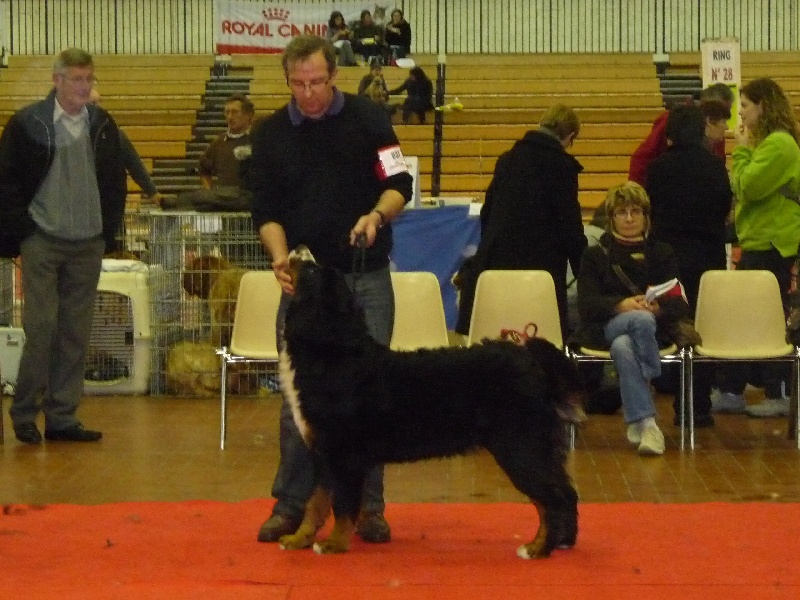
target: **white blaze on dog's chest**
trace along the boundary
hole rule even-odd
[[[307,423],[304,419],[300,407],[299,393],[294,384],[295,376],[295,371],[291,363],[291,359],[287,351],[284,349],[280,352],[279,361],[279,373],[283,392],[287,401],[290,405],[295,423],[301,435],[306,443],[310,443],[309,434],[309,428]]]

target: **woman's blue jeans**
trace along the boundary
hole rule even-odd
[[[656,411],[650,388],[650,380],[660,375],[661,369],[659,350],[656,339],[656,320],[653,314],[643,309],[619,314],[612,318],[604,327],[606,341],[610,343],[610,351],[619,379],[624,418],[626,423],[635,423],[645,418],[655,416]]]

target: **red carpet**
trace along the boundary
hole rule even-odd
[[[0,598],[118,599],[284,599],[299,600],[412,599],[569,600],[694,598],[706,600],[800,599],[800,505],[769,503],[660,505],[648,504],[582,504],[578,546],[571,551],[557,551],[550,559],[529,561],[516,558],[516,547],[533,536],[536,520],[533,508],[524,504],[391,504],[386,511],[395,536],[391,544],[374,546],[355,540],[349,555],[319,556],[310,551],[283,552],[275,545],[255,542],[258,527],[270,512],[271,501],[242,502],[124,503],[95,506],[53,505],[42,508],[10,506],[0,518]]]

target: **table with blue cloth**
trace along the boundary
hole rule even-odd
[[[451,281],[452,276],[457,272],[465,258],[474,254],[480,239],[480,223],[477,217],[469,216],[469,206],[458,205],[436,208],[407,210],[400,214],[392,223],[394,242],[391,255],[392,269],[399,271],[428,271],[435,274],[440,284],[448,329],[453,330],[457,321],[458,311],[456,296],[456,290]]]

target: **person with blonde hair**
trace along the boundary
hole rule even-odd
[[[732,185],[735,197],[735,227],[742,253],[736,268],[768,270],[776,276],[787,305],[792,267],[796,259],[800,242],[800,148],[800,130],[790,101],[779,85],[770,78],[754,79],[742,87],[740,94],[740,125],[735,131],[736,147],[733,152]],[[747,406],[742,393],[748,377],[747,368],[725,369],[726,376],[721,386],[720,395],[712,399],[714,409],[720,412],[744,412],[753,417],[785,416],[789,414],[789,399],[785,392],[790,370],[780,365],[758,364],[762,377],[751,377],[752,381],[760,380],[764,386],[766,399],[758,405]]]
[[[588,248],[584,253],[578,278],[578,303],[582,324],[575,341],[581,346],[609,350],[618,375],[624,417],[627,424],[627,438],[642,455],[661,455],[665,448],[664,437],[655,420],[656,412],[649,381],[661,374],[659,349],[672,343],[668,333],[670,323],[689,315],[689,307],[679,285],[655,300],[648,301],[644,295],[648,287],[664,283],[678,277],[677,261],[670,245],[649,238],[650,222],[650,201],[644,187],[629,181],[608,190],[605,204],[609,219],[606,232],[598,245]]]
[[[566,339],[568,331],[567,264],[571,266],[574,273],[578,272],[582,253],[587,245],[578,197],[578,175],[583,168],[575,157],[567,152],[580,132],[580,120],[572,108],[559,104],[549,108],[541,118],[539,129],[528,132],[497,160],[493,178],[487,190],[481,213],[481,240],[473,261],[474,269],[463,284],[456,332],[468,334],[477,277],[485,269],[528,269],[547,270],[552,276],[555,284],[562,330]]]

